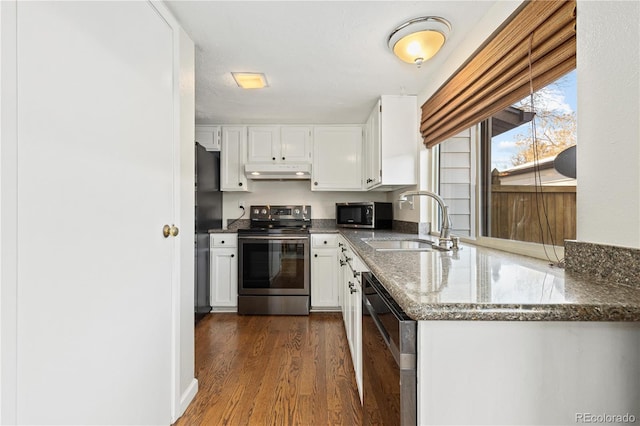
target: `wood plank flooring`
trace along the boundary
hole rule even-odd
[[[308,316],[247,316],[215,313],[209,315],[197,324],[195,332],[196,354],[196,376],[199,382],[199,391],[192,403],[175,425],[345,425],[354,426],[362,424],[362,412],[347,341],[340,313],[313,313]]]

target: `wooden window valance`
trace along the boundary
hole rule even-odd
[[[533,91],[544,87],[576,67],[576,1],[542,0],[533,0],[524,4],[512,18],[505,24],[423,105],[420,130],[426,147],[430,148],[526,97],[530,92],[530,60]]]

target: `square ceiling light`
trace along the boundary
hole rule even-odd
[[[261,73],[247,73],[231,72],[232,75],[238,86],[244,89],[258,89],[263,88],[268,86],[265,75]]]

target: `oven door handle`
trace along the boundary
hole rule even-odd
[[[271,235],[267,236],[239,236],[238,239],[241,240],[298,240],[303,242],[307,242],[308,238],[299,236],[284,236]]]

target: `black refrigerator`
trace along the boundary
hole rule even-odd
[[[195,290],[194,294],[195,302],[195,318],[196,322],[211,311],[210,296],[210,254],[209,229],[222,229],[222,193],[220,189],[220,153],[205,150],[203,146],[196,142],[195,147]]]

